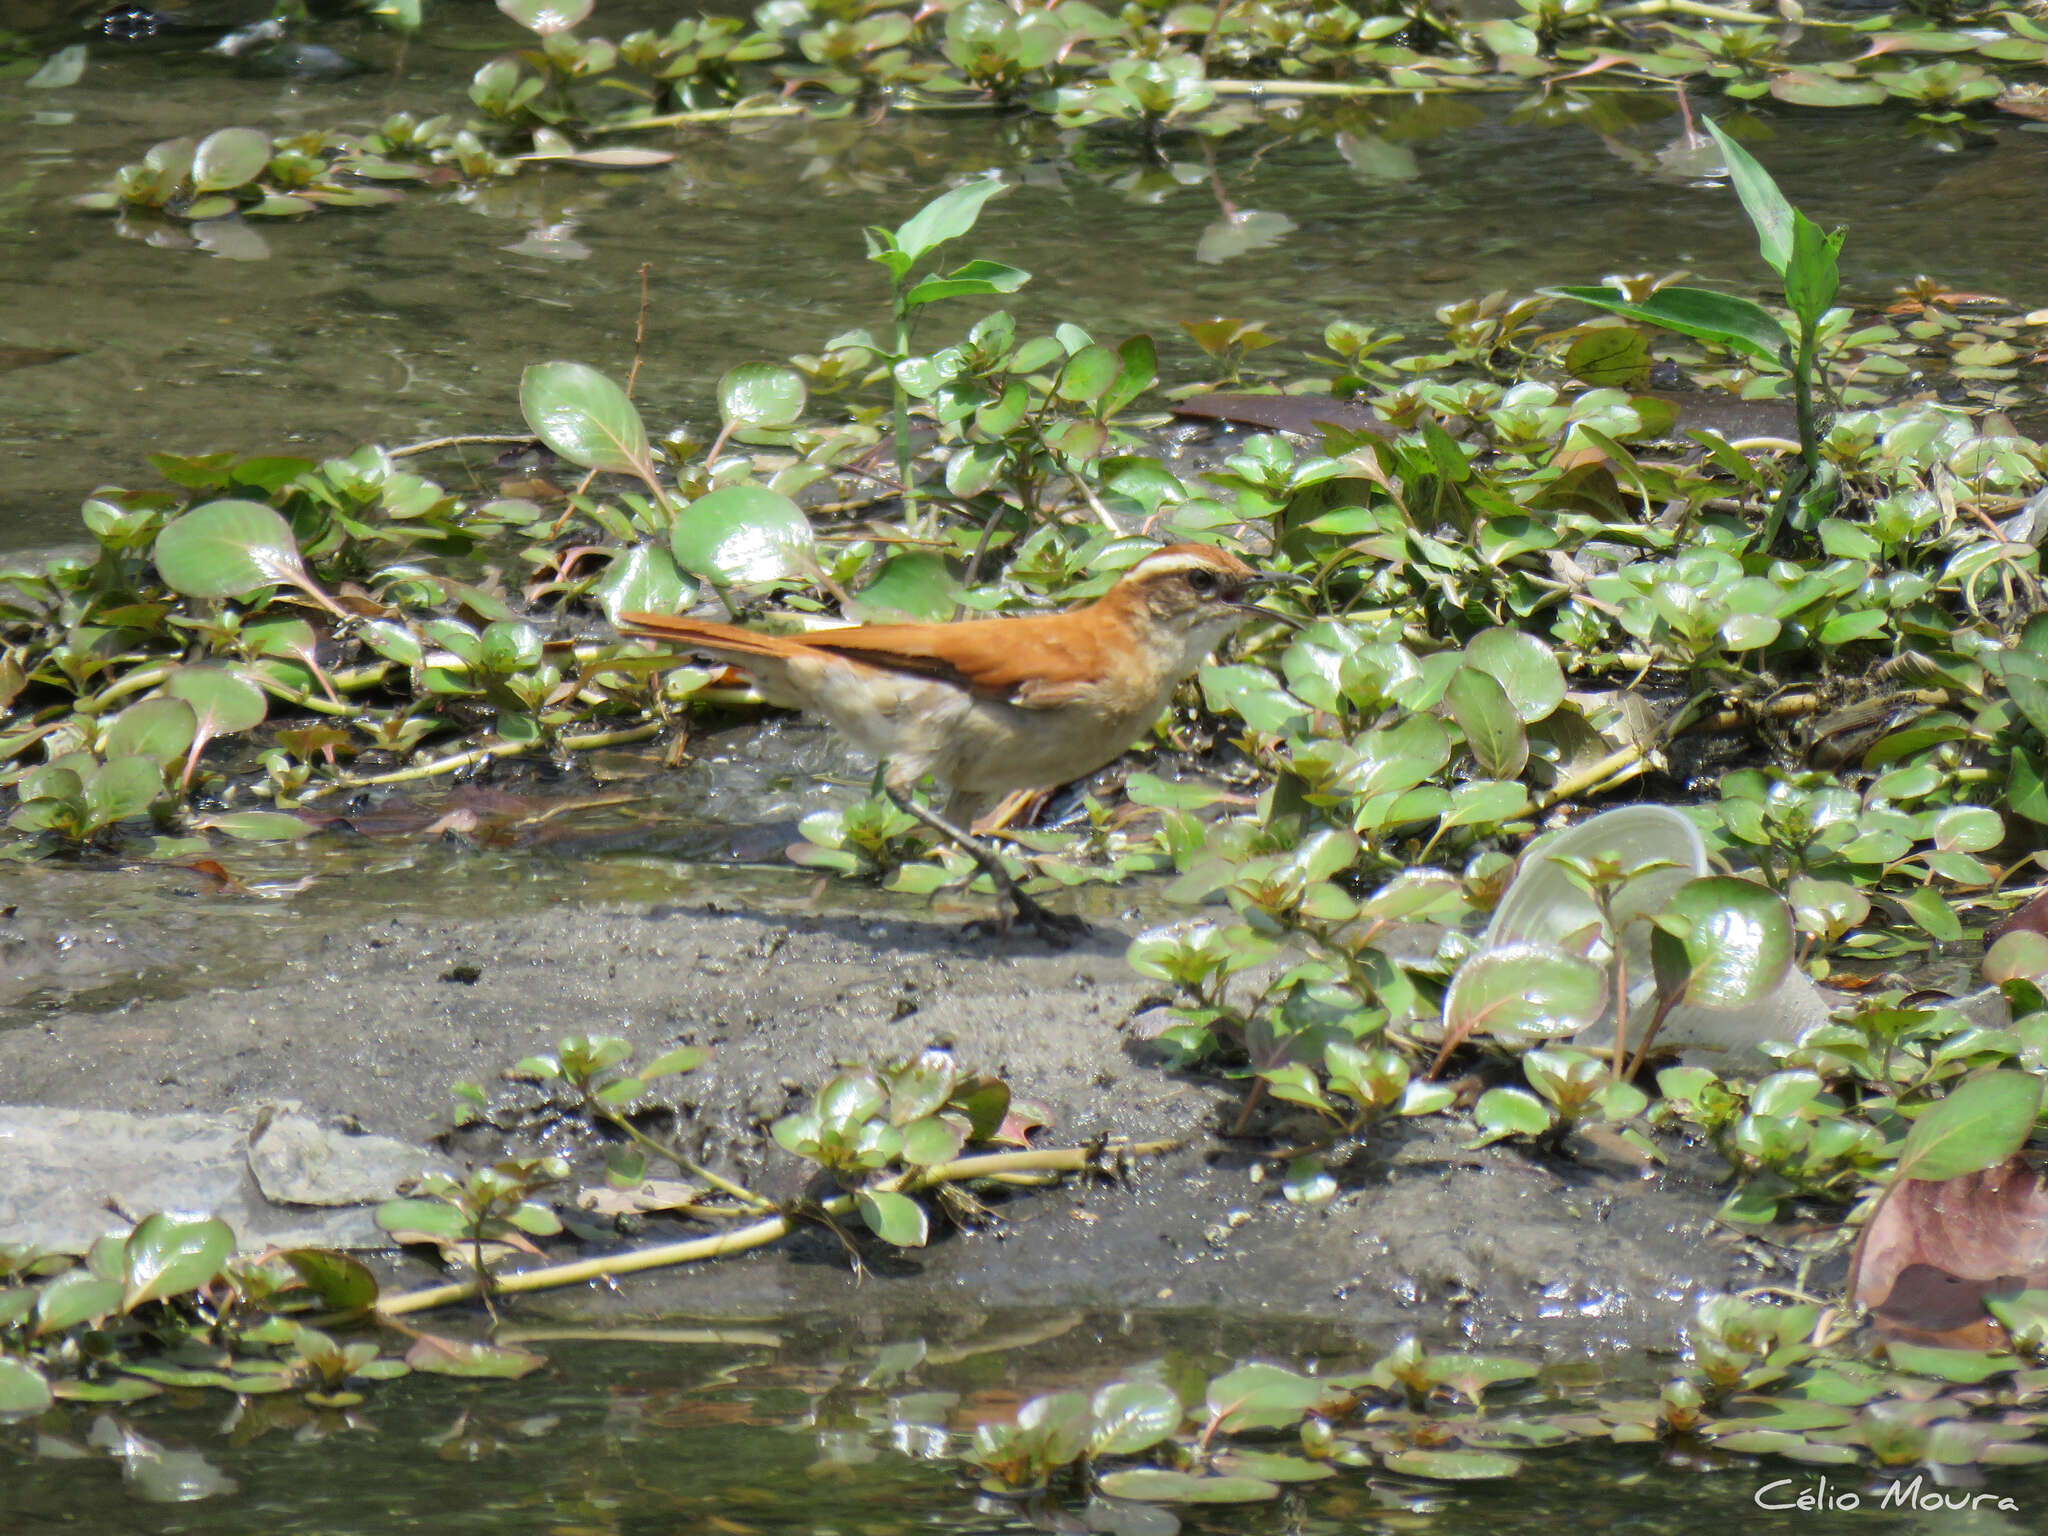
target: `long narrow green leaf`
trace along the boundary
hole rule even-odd
[[[1767,367],[1783,368],[1782,356],[1788,339],[1783,326],[1770,312],[1749,300],[1701,289],[1667,286],[1638,301],[1630,301],[1617,289],[1594,286],[1570,286],[1545,289],[1545,293],[1572,298],[1623,316],[1736,350]]]
[[[1838,252],[1844,238],[1842,232],[1825,233],[1802,212],[1794,210],[1793,246],[1791,258],[1784,274],[1787,303],[1802,322],[1810,325],[1818,322],[1832,303],[1839,287]]]
[[[1733,185],[1757,233],[1762,258],[1783,277],[1786,273],[1794,252],[1794,211],[1769,174],[1753,157],[1709,119],[1705,124],[1724,154]]]

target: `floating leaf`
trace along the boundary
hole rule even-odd
[[[757,485],[737,484],[717,489],[690,503],[678,513],[671,530],[671,546],[677,561],[684,569],[721,585],[761,583],[804,576],[815,567],[813,531],[807,518],[790,498]]]
[[[354,1311],[366,1308],[374,1303],[379,1293],[377,1281],[367,1266],[353,1256],[330,1249],[301,1248],[284,1251],[280,1256],[329,1310]]]
[[[210,1218],[196,1220],[158,1214],[144,1218],[127,1237],[122,1249],[123,1283],[122,1310],[130,1312],[143,1303],[195,1290],[217,1277],[234,1250],[234,1234],[225,1222]]]
[[[1097,1391],[1091,1403],[1092,1423],[1087,1454],[1096,1457],[1133,1455],[1165,1439],[1178,1428],[1186,1412],[1178,1395],[1161,1381],[1142,1380],[1113,1383]]]
[[[718,397],[722,417],[729,426],[741,429],[778,430],[793,426],[801,417],[808,399],[803,375],[785,364],[743,363],[728,370],[718,382]]]
[[[215,131],[202,140],[195,151],[192,172],[195,187],[199,192],[232,190],[248,183],[264,170],[271,157],[271,142],[269,136],[255,129],[232,127]]]
[[[1600,965],[1547,944],[1521,943],[1480,952],[1459,969],[1444,998],[1444,1054],[1471,1034],[1483,1033],[1515,1044],[1575,1033],[1598,1020],[1607,1004],[1607,977]]]
[[[649,444],[642,418],[623,390],[606,376],[583,364],[560,361],[527,366],[522,375],[520,394],[521,411],[530,428],[552,451],[573,464],[606,472],[641,474],[648,464]]]
[[[1163,1503],[1239,1504],[1264,1501],[1278,1497],[1279,1485],[1258,1478],[1207,1475],[1151,1468],[1138,1468],[1108,1473],[1097,1480],[1102,1492],[1114,1498]]]
[[[54,1401],[49,1382],[30,1361],[0,1356],[0,1421],[39,1414],[48,1409]]]
[[[923,1247],[928,1239],[928,1221],[922,1206],[906,1195],[888,1191],[861,1190],[856,1193],[856,1207],[863,1221],[877,1236],[898,1247]]]
[[[253,501],[227,500],[209,503],[168,522],[156,541],[153,554],[158,573],[168,587],[184,596],[211,599],[242,599],[263,588],[283,584],[299,585],[306,580],[298,548],[288,525],[276,511]]]
[[[1783,900],[1764,886],[1740,879],[1716,876],[1689,881],[1674,894],[1656,916],[1652,945],[1660,986],[1667,985],[1665,956],[1670,955],[1675,974],[1668,978],[1669,989],[1679,990],[1685,1003],[1725,1010],[1750,1007],[1774,993],[1791,965],[1795,937],[1790,914]],[[1676,950],[1659,942],[1660,936],[1676,942]]]
[[[1946,1181],[1992,1167],[2016,1153],[2031,1133],[2042,1104],[2043,1079],[2034,1073],[2012,1070],[1982,1072],[1952,1089],[1948,1095],[1914,1121],[1896,1163],[1896,1179]]]
[[[478,1343],[424,1334],[414,1342],[404,1355],[404,1363],[415,1371],[449,1376],[514,1379],[527,1375],[547,1364],[544,1356],[512,1346]]]
[[[1441,1480],[1462,1481],[1513,1477],[1523,1465],[1519,1458],[1495,1452],[1470,1450],[1426,1450],[1412,1449],[1388,1454],[1381,1459],[1388,1470],[1415,1476]]]

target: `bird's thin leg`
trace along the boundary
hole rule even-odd
[[[1054,913],[1020,890],[992,848],[943,816],[914,800],[906,789],[885,785],[884,791],[893,804],[962,849],[991,880],[1000,896],[1011,903],[1017,916],[1023,918],[1046,942],[1063,947],[1089,930],[1080,918]],[[1007,912],[1000,921],[1005,929],[1011,922]]]

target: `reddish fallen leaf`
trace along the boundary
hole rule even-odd
[[[1985,936],[1987,944],[2015,930],[2026,930],[2048,935],[2048,890],[2044,890],[2029,901],[1989,927]]]
[[[215,859],[204,858],[188,862],[180,866],[216,882],[223,890],[237,894],[247,893],[246,885]]]
[[[1983,1297],[2048,1286],[2048,1176],[2016,1156],[1993,1168],[1945,1181],[1900,1180],[1879,1203],[1858,1244],[1849,1279],[1850,1300],[1869,1310],[1879,1331],[1888,1337],[1957,1348],[1995,1348],[2005,1342],[2004,1330],[1983,1311]]]

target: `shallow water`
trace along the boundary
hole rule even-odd
[[[1397,331],[1426,323],[1434,306],[1489,291],[1680,268],[1743,291],[1762,275],[1749,228],[1729,190],[1664,178],[1651,157],[1680,127],[1674,103],[1658,96],[1562,98],[1537,122],[1510,121],[1512,97],[1377,98],[1297,140],[1253,130],[1224,141],[1209,169],[1197,141],[1171,143],[1179,174],[1133,187],[1137,147],[1097,134],[1075,146],[1043,123],[954,111],[826,123],[774,121],[648,137],[678,153],[674,165],[643,173],[537,170],[480,190],[410,190],[399,208],[256,223],[269,259],[232,261],[194,249],[182,228],[81,213],[67,205],[160,139],[227,126],[372,128],[392,111],[462,112],[467,75],[526,34],[495,14],[445,6],[411,45],[344,23],[308,35],[361,56],[369,72],[325,84],[249,78],[207,51],[207,29],[139,49],[95,42],[83,81],[58,92],[0,82],[0,347],[73,350],[65,360],[0,373],[0,550],[74,541],[77,503],[98,484],[155,484],[147,452],[328,453],[452,434],[518,431],[517,375],[531,361],[570,357],[622,374],[630,362],[644,261],[652,300],[639,394],[653,426],[715,430],[712,384],[733,363],[815,350],[841,330],[886,319],[882,274],[862,258],[861,227],[899,221],[950,178],[1000,165],[1027,184],[988,209],[963,254],[996,255],[1037,275],[1011,306],[1028,322],[1154,333],[1169,383],[1204,375],[1179,323],[1224,314],[1256,319],[1294,348],[1309,348],[1339,315]],[[1825,225],[1849,224],[1844,298],[1869,305],[1917,273],[2038,306],[2048,295],[2039,231],[2048,219],[2048,135],[2008,125],[1978,150],[1944,154],[1883,113],[1777,113],[1765,155],[1791,198]],[[1275,247],[1210,266],[1196,260],[1197,241],[1228,206],[1284,213],[1297,227]],[[1339,126],[1413,151],[1414,179],[1372,183],[1351,174],[1328,134]],[[671,10],[604,5],[584,32],[614,38]],[[933,317],[932,329],[967,325],[982,310],[958,304]],[[79,34],[53,24],[37,40],[51,48]],[[489,451],[469,450],[470,473],[487,481]]]
[[[676,164],[651,172],[534,171],[477,192],[410,190],[400,208],[261,226],[267,260],[209,256],[169,227],[129,226],[67,206],[159,139],[226,126],[371,128],[390,111],[456,111],[476,63],[526,35],[485,8],[445,6],[409,47],[342,23],[315,35],[361,54],[371,71],[323,85],[249,79],[204,53],[204,30],[146,49],[95,44],[85,80],[58,93],[0,85],[0,347],[70,350],[74,357],[0,372],[0,550],[44,550],[76,539],[78,501],[99,484],[153,485],[148,452],[328,453],[449,434],[519,431],[518,371],[549,357],[628,367],[645,262],[652,304],[638,394],[654,428],[713,429],[712,383],[732,363],[816,350],[839,330],[884,319],[882,274],[861,258],[861,227],[900,220],[950,178],[1001,165],[1026,184],[988,209],[968,246],[1037,274],[1011,305],[1025,322],[1155,333],[1169,383],[1206,372],[1179,323],[1225,313],[1259,320],[1296,350],[1337,316],[1413,332],[1437,305],[1489,291],[1685,267],[1712,284],[1753,292],[1762,267],[1732,193],[1659,178],[1646,162],[1679,128],[1671,102],[1639,99],[1612,118],[1574,107],[1522,123],[1503,98],[1384,100],[1343,121],[1413,150],[1414,179],[1371,183],[1352,174],[1327,136],[1227,140],[1207,167],[1195,142],[1178,143],[1179,184],[1135,189],[1136,153],[1095,137],[1082,154],[1043,124],[956,113],[675,133]],[[222,1397],[194,1397],[124,1412],[139,1433],[205,1454],[239,1489],[186,1507],[139,1503],[106,1457],[63,1458],[90,1433],[91,1410],[0,1432],[13,1529],[161,1532],[834,1532],[1083,1528],[1078,1500],[1051,1512],[978,1499],[953,1466],[920,1453],[1033,1392],[1087,1384],[1170,1349],[1332,1360],[1373,1345],[1306,1326],[1256,1335],[1229,1319],[889,1319],[879,1286],[865,1318],[768,1320],[755,1340],[550,1340],[550,1370],[516,1388],[419,1378],[379,1388],[350,1416],[257,1399],[230,1423]],[[799,814],[824,802],[810,775],[848,767],[795,732],[782,745],[665,776],[631,753],[574,795],[629,797],[542,824],[442,786],[347,810],[357,820],[296,850],[236,852],[237,894],[194,871],[46,866],[6,872],[0,1023],[255,980],[319,937],[397,911],[695,899],[802,905],[816,882],[775,866]],[[2048,136],[2008,125],[1982,149],[1950,155],[1903,135],[1887,113],[1778,113],[1766,155],[1792,200],[1826,225],[1849,224],[1844,297],[1868,306],[1917,273],[2036,306],[2048,301]],[[1651,1449],[1618,1448],[1539,1458],[1514,1483],[1453,1489],[1351,1474],[1261,1508],[1182,1512],[1185,1529],[1216,1532],[1619,1529],[1869,1530],[1873,1511],[1759,1512],[1756,1490],[1790,1474],[1792,1499],[1819,1482],[1784,1462],[1666,1473]],[[1283,213],[1297,226],[1277,247],[1209,266],[1195,252],[1223,204]],[[605,5],[587,30],[615,37],[675,9]],[[2048,1504],[2048,1481],[2000,1472],[2027,1512]],[[982,312],[960,304],[933,316],[930,338]],[[466,803],[482,820],[450,833],[436,819]],[[36,40],[52,48],[77,36],[54,14]],[[489,482],[489,450],[468,451],[473,485]],[[516,785],[561,798],[540,771]],[[835,905],[879,899],[835,888]]]
[[[603,1335],[513,1324],[504,1336],[545,1354],[549,1366],[515,1385],[416,1376],[372,1387],[358,1408],[315,1410],[291,1394],[249,1399],[232,1413],[220,1393],[120,1408],[125,1427],[175,1452],[195,1452],[234,1487],[183,1505],[149,1501],[147,1478],[123,1478],[119,1461],[85,1448],[99,1408],[60,1409],[35,1425],[0,1429],[0,1478],[8,1488],[13,1532],[65,1531],[349,1536],[510,1531],[658,1536],[689,1532],[888,1536],[898,1532],[1046,1530],[1313,1536],[1369,1530],[1415,1532],[1621,1530],[1653,1536],[1724,1526],[1741,1530],[1851,1532],[1878,1522],[1955,1519],[1904,1513],[1880,1503],[1890,1482],[1832,1468],[1823,1496],[1821,1474],[1782,1463],[1634,1445],[1532,1454],[1513,1481],[1453,1484],[1354,1470],[1284,1490],[1276,1502],[1211,1508],[1119,1505],[1066,1490],[1035,1504],[981,1495],[954,1460],[979,1421],[1005,1419],[1037,1392],[1088,1390],[1148,1362],[1175,1362],[1215,1372],[1242,1358],[1312,1359],[1325,1375],[1366,1365],[1378,1349],[1335,1328],[1183,1314],[978,1314],[905,1320],[868,1314],[765,1320],[757,1327],[708,1329],[669,1319]],[[2048,1497],[2048,1476],[1996,1469],[1980,1489],[1922,1491],[2010,1498],[2021,1508],[2001,1528],[2027,1529]],[[1524,1394],[1523,1411],[1538,1412],[1586,1386],[1562,1368]],[[1822,1510],[1763,1509],[1804,1495],[1833,1501]]]

